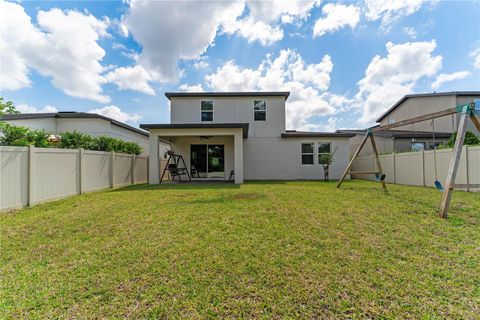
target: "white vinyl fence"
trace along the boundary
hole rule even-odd
[[[138,156],[126,154],[78,149],[39,148],[31,147],[10,147],[0,146],[0,210],[4,211],[79,194],[100,189],[118,187],[133,184],[146,183],[148,179],[148,156]]]
[[[408,185],[433,187],[435,179],[434,155],[434,151],[420,151],[418,152],[413,152],[382,155],[379,156],[382,167],[386,175],[386,182],[390,183]],[[464,146],[462,152],[455,182],[455,184],[480,184],[480,147],[472,147]],[[438,179],[444,187],[448,169],[452,155],[452,149],[444,149],[435,151],[436,155],[437,175]],[[373,155],[358,158],[354,164],[351,171],[377,171]],[[360,174],[353,174],[352,179],[373,180],[376,178],[372,175]],[[470,188],[463,190],[479,192],[479,189]]]

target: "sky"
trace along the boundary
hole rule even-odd
[[[30,1],[0,2],[0,96],[13,101],[22,112],[82,111],[99,113],[135,126],[141,123],[169,123],[169,104],[163,93],[173,91],[291,91],[286,107],[287,129],[314,131],[331,131],[348,128],[363,128],[373,125],[378,117],[405,94],[435,92],[480,90],[480,1],[376,0],[335,2],[315,0],[288,1],[130,1]]]

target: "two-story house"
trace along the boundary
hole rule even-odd
[[[349,160],[349,140],[353,133],[302,132],[286,129],[285,103],[289,96],[289,92],[183,92],[165,94],[170,101],[170,124],[141,124],[140,127],[150,132],[150,147],[149,180],[151,184],[158,184],[160,175],[159,168],[158,139],[170,141],[170,147],[175,153],[183,156],[187,167],[196,179],[228,179],[233,172],[236,183],[242,183],[244,179],[270,179],[279,180],[302,179],[323,179],[323,169],[319,162],[319,157],[326,152],[334,155],[329,175],[331,179],[339,179]]]

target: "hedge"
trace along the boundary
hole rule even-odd
[[[59,141],[49,139],[50,134],[42,130],[37,130],[30,128],[21,126],[17,126],[4,122],[0,122],[0,145],[7,146],[26,146],[33,145],[37,147],[65,148],[72,149],[85,148],[83,149],[93,150],[132,154],[138,155],[142,153],[142,149],[138,143],[132,142],[128,142],[118,139],[106,136],[93,137],[93,136],[76,131],[70,132],[64,132],[54,136],[59,136]]]

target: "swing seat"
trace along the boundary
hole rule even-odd
[[[436,189],[442,192],[444,191],[444,189],[441,183],[439,182],[441,181],[436,180],[434,183]]]
[[[386,177],[386,175],[384,174],[380,175],[380,173],[375,173],[375,176],[376,180],[380,181],[384,181]]]

